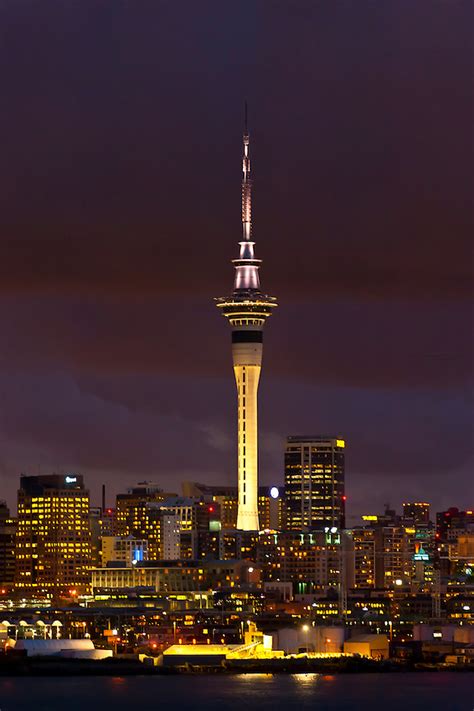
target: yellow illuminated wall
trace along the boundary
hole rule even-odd
[[[258,429],[257,396],[261,368],[262,352],[262,343],[233,343],[232,348],[234,371],[236,381],[238,401],[238,506],[237,529],[254,531],[259,529],[258,510]]]
[[[15,588],[19,591],[28,594],[35,593],[49,595],[68,594],[71,589],[74,595],[86,591],[89,585],[91,561],[91,542],[89,520],[89,493],[84,490],[58,490],[50,489],[37,496],[31,496],[20,490],[18,500],[18,526],[16,538],[16,561]]]

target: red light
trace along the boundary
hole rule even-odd
[[[213,506],[209,506],[208,508],[208,512],[210,513],[214,512],[214,508]]]
[[[343,501],[346,501],[347,500],[347,496],[345,495],[343,495],[342,498]]]

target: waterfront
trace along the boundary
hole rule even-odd
[[[261,710],[282,708],[286,710],[319,709],[326,711],[353,711],[358,709],[392,711],[414,711],[424,707],[446,711],[471,711],[474,705],[474,688],[472,675],[468,673],[428,673],[360,674],[325,676],[313,674],[280,675],[190,676],[156,677],[55,677],[30,679],[20,678],[0,679],[0,711],[25,711],[33,708],[37,711],[94,711],[110,703],[115,711],[123,711],[136,707],[142,710],[174,707],[184,711],[194,709],[219,710],[256,709]]]

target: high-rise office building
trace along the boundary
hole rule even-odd
[[[89,512],[89,525],[91,537],[91,566],[96,567],[101,566],[101,543],[102,539],[101,524],[101,507],[90,507]]]
[[[375,572],[376,588],[392,589],[402,585],[407,585],[411,581],[413,568],[413,550],[408,533],[403,525],[387,525],[374,528],[375,536]]]
[[[137,538],[145,538],[147,533],[145,512],[147,503],[157,503],[161,502],[168,497],[158,485],[151,482],[141,482],[135,486],[128,489],[126,493],[116,495],[116,530],[118,535],[123,536],[127,536],[131,535]]]
[[[238,502],[238,487],[226,486],[205,485],[196,482],[184,481],[182,487],[184,496],[199,498],[208,503],[213,502],[219,505],[221,528],[224,530],[237,528]],[[258,491],[258,506],[259,526],[260,530],[281,528],[282,514],[282,490],[275,486],[259,486]]]
[[[260,486],[258,492],[258,505],[260,530],[279,530],[281,527],[282,511],[281,505],[282,501],[279,488],[274,486]]]
[[[182,558],[181,547],[181,518],[178,512],[169,512],[165,510],[161,515],[160,526],[161,524],[160,539],[161,543],[160,554],[162,560],[178,560]]]
[[[160,558],[160,521],[154,514],[153,504],[159,504],[176,494],[166,493],[157,485],[151,482],[142,482],[133,487],[128,489],[126,494],[118,494],[116,498],[116,512],[115,516],[116,522],[115,526],[117,535],[122,536],[132,536],[138,539],[144,539],[148,541],[148,551],[149,559],[155,560]]]
[[[347,558],[347,567],[353,569],[352,575],[355,589],[370,589],[375,587],[376,583],[376,531],[372,528],[367,528],[357,527],[347,532],[348,540],[351,545],[348,546],[349,552]]]
[[[242,219],[243,232],[238,259],[233,260],[235,267],[234,290],[230,296],[216,299],[217,306],[228,320],[232,328],[232,358],[237,390],[238,408],[238,503],[237,529],[249,531],[259,530],[258,511],[258,445],[257,396],[262,360],[263,329],[265,322],[277,304],[275,298],[262,293],[259,278],[259,266],[261,261],[255,258],[252,235],[251,208],[251,186],[249,148],[249,137],[246,119],[243,140]]]
[[[74,596],[87,592],[90,580],[91,542],[89,519],[89,492],[85,489],[82,476],[74,474],[64,475],[53,475],[43,476],[22,476],[18,493],[18,527],[16,539],[16,561],[15,588],[20,594],[51,597]]]
[[[16,525],[16,520],[10,516],[10,512],[5,501],[0,501],[0,596],[7,594],[13,586],[15,569],[15,547]]]
[[[403,518],[413,522],[413,524],[428,524],[430,520],[430,504],[426,502],[413,502],[411,503],[403,503]]]
[[[333,437],[309,436],[289,436],[287,440],[285,455],[285,504],[286,526],[288,530],[313,530],[328,527],[345,528],[345,440]]]
[[[91,534],[91,564],[96,567],[100,566],[102,561],[102,539],[105,537],[112,537],[116,535],[115,509],[99,507],[90,507],[89,519]]]
[[[116,511],[114,508],[101,508],[100,527],[102,536],[113,536],[117,534]]]
[[[172,497],[161,503],[157,504],[148,504],[148,510],[150,518],[156,521],[160,531],[160,559],[199,559],[209,554],[210,539],[214,538],[213,534],[220,532],[220,506],[215,502],[207,503],[201,499],[182,497]]]
[[[238,498],[238,490],[236,486],[208,485],[190,481],[184,481],[182,485],[182,491],[184,496],[200,499],[207,503],[217,503],[220,513],[220,520],[222,529],[235,529],[237,524]]]
[[[256,561],[262,568],[264,579],[268,581],[293,582],[293,592],[297,594],[306,594],[315,593],[326,594],[331,590],[338,591],[343,574],[345,580],[349,571],[343,569],[343,558],[341,546],[341,533],[329,534],[323,531],[302,532],[298,531],[277,532],[261,533],[258,539]]]
[[[474,532],[474,510],[461,511],[455,507],[448,508],[448,510],[436,513],[436,535],[439,540],[444,541],[456,541],[459,535],[465,535]]]

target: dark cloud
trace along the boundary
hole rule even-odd
[[[277,2],[259,3],[86,2],[62,4],[46,2],[3,3],[0,12],[0,61],[3,67],[1,129],[0,299],[2,389],[0,491],[11,498],[20,469],[81,468],[95,493],[103,480],[115,491],[140,478],[156,478],[168,487],[189,476],[211,481],[233,481],[233,388],[228,331],[211,298],[229,291],[239,232],[240,131],[243,98],[250,100],[256,240],[264,287],[279,297],[280,306],[267,328],[261,403],[263,480],[282,480],[282,442],[288,433],[336,431],[348,438],[348,487],[355,511],[382,504],[394,489],[398,498],[421,497],[427,489],[438,505],[472,505],[471,326],[472,158],[468,151],[472,121],[470,48],[471,8],[467,4],[442,2],[352,3]]]

